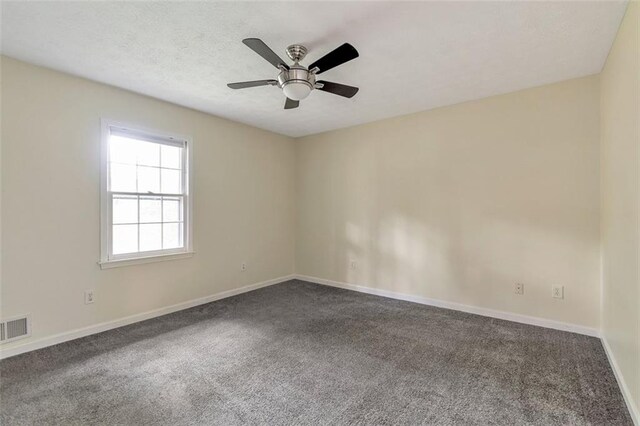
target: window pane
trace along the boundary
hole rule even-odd
[[[163,202],[163,222],[175,222],[181,220],[181,198],[174,198],[164,197]]]
[[[167,224],[163,224],[163,249],[178,248],[183,247],[182,231],[183,225],[182,223],[171,223]]]
[[[130,253],[138,251],[138,225],[113,225],[112,246],[113,254],[117,254]]]
[[[138,141],[138,157],[137,164],[142,165],[160,167],[160,145],[155,143],[140,141]]]
[[[110,168],[110,190],[117,192],[136,192],[136,166],[111,163]]]
[[[182,148],[172,146],[162,145],[161,148],[161,167],[167,168],[182,169],[181,156]]]
[[[110,148],[109,157],[111,162],[131,164],[136,164],[137,158],[137,151],[138,141],[133,139],[126,138],[118,136],[110,136],[109,141],[109,150]]]
[[[160,169],[151,167],[138,166],[138,192],[144,193],[149,192],[157,193],[160,192]]]
[[[162,222],[162,212],[161,197],[140,197],[140,223],[157,222]]]
[[[161,224],[141,224],[140,227],[140,251],[162,250],[161,239]]]
[[[162,177],[162,193],[178,194],[182,193],[181,186],[181,171],[177,170],[169,169],[161,169]]]
[[[138,202],[136,196],[123,196],[119,195],[113,197],[113,205],[112,209],[113,221],[114,224],[125,223],[138,223]]]

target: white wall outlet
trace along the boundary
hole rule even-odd
[[[357,261],[353,260],[351,260],[350,263],[350,269],[354,270],[357,269]]]
[[[514,288],[515,294],[522,295],[524,294],[524,284],[520,283],[516,283],[515,286],[515,290]]]
[[[564,287],[562,286],[553,286],[552,289],[552,296],[553,298],[562,299],[564,298]]]
[[[241,272],[245,272],[247,269],[247,264],[244,262],[242,263],[240,268]]]
[[[84,300],[85,304],[90,304],[94,303],[95,299],[95,297],[94,290],[85,290],[84,295]]]

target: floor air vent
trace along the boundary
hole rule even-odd
[[[18,317],[7,320],[0,323],[0,342],[4,343],[26,337],[30,336],[30,322],[28,316],[24,316],[22,317]]]

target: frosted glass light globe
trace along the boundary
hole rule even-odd
[[[290,99],[297,101],[299,101],[307,97],[311,93],[311,88],[309,84],[305,82],[297,81],[292,81],[283,86],[283,90],[284,94]]]

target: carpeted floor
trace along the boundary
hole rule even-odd
[[[1,361],[1,425],[35,424],[182,424],[318,424],[557,425],[628,425],[632,423],[599,339],[357,293],[298,281],[292,281]]]

